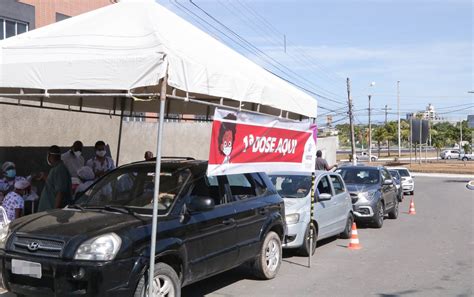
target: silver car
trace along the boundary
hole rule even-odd
[[[339,235],[343,238],[349,238],[353,221],[352,204],[351,199],[343,180],[339,174],[331,172],[321,171],[316,171],[315,176],[314,215],[310,218],[312,176],[292,173],[283,173],[273,174],[269,176],[276,188],[279,194],[284,198],[286,219],[288,231],[282,248],[298,248],[302,255],[309,255],[310,249],[309,236],[311,228],[315,237],[315,241],[334,236]],[[316,244],[313,244],[311,253],[315,252]]]

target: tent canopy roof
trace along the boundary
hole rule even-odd
[[[157,3],[143,1],[126,1],[111,5],[41,28],[0,41],[0,95],[21,93],[19,89],[26,93],[64,93],[71,94],[76,92],[109,94],[114,93],[157,93],[161,79],[167,74],[170,94],[175,89],[175,95],[222,104],[221,98],[237,106],[244,104],[243,109],[265,111],[271,114],[277,114],[286,111],[294,116],[317,117],[317,100],[294,86],[274,75]],[[24,99],[108,109],[116,104],[116,96],[90,96],[82,99],[39,95],[20,97]],[[135,111],[156,111],[157,105],[149,101],[137,101],[134,105]],[[176,112],[196,114],[203,112],[189,106],[188,102],[175,103]]]

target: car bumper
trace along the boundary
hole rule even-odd
[[[407,192],[414,191],[414,184],[403,184],[403,186],[402,187],[404,192]]]
[[[283,248],[298,248],[302,246],[304,242],[304,237],[308,223],[304,222],[297,222],[299,223],[288,225],[287,226],[287,235],[285,236],[285,240],[283,244]]]
[[[7,290],[17,294],[40,297],[45,296],[112,296],[116,297],[127,296],[133,296],[139,278],[141,274],[141,269],[146,263],[146,259],[142,258],[131,258],[106,262],[71,261],[60,259],[27,256],[0,251],[0,261],[1,283]],[[41,279],[31,277],[12,273],[11,265],[12,259],[28,261],[41,264],[42,275]],[[83,277],[74,279],[73,274],[77,275],[79,271],[83,271]]]
[[[369,202],[359,202],[355,204],[353,204],[353,212],[356,220],[361,221],[367,220],[371,220],[373,218],[376,207],[376,203],[375,201],[371,201]]]

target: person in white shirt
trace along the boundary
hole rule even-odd
[[[61,158],[69,172],[72,178],[73,177],[77,177],[77,172],[80,168],[84,166],[85,161],[82,155],[83,143],[80,141],[75,141],[72,146],[70,150],[69,150],[65,153],[61,155]]]
[[[5,198],[2,205],[5,210],[7,214],[8,219],[11,221],[22,216],[24,207],[24,200],[23,196],[26,194],[27,190],[30,186],[30,183],[26,180],[20,180],[15,182],[14,187],[14,191],[10,192]]]
[[[96,179],[101,177],[107,173],[115,168],[114,162],[111,157],[107,156],[106,157],[105,142],[103,141],[97,141],[95,145],[95,151],[96,155],[94,158],[87,160],[86,166],[90,167],[93,171]]]
[[[81,182],[77,188],[76,189],[74,196],[76,200],[88,187],[94,183],[95,177],[93,170],[89,167],[87,166],[83,166],[85,167],[81,167],[77,172],[77,175]]]

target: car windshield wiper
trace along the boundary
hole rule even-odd
[[[120,213],[132,215],[135,217],[139,218],[140,217],[139,213],[135,212],[134,210],[130,208],[125,206],[109,205],[105,205],[101,206],[85,206],[81,209],[94,210],[94,209],[99,210],[103,210],[111,212],[115,212]]]

